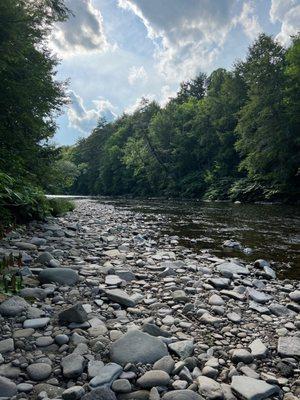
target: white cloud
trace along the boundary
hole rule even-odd
[[[75,15],[71,15],[67,21],[57,24],[56,28],[53,33],[50,39],[52,46],[57,51],[64,57],[71,56],[75,54],[93,51],[104,51],[111,47],[108,42],[104,30],[103,23],[103,19],[100,11],[93,6],[91,0],[66,0],[66,5],[72,12]]]
[[[150,101],[154,101],[156,98],[156,96],[154,94],[150,93],[148,93],[137,98],[135,102],[131,105],[127,107],[124,111],[127,114],[133,114],[141,105],[141,104],[145,99]]]
[[[290,36],[295,35],[300,29],[300,5],[299,0],[272,0],[270,11],[270,18],[273,23],[280,22],[281,24],[281,30],[276,38],[284,44],[282,45],[287,45],[290,41]]]
[[[252,1],[248,1],[243,4],[243,6],[241,14],[237,22],[241,24],[246,34],[251,40],[255,39],[262,30],[257,17],[254,10],[254,5]]]
[[[156,46],[156,56],[158,70],[170,83],[190,77],[201,69],[209,69],[222,48],[230,30],[234,26],[237,0],[212,1],[208,0],[191,0],[187,1],[177,0],[118,0],[119,7],[133,11],[141,19],[147,30],[148,37],[152,39]]]
[[[84,105],[81,97],[73,91],[69,91],[69,95],[71,102],[68,107],[67,112],[69,123],[69,127],[75,128],[81,132],[88,135],[95,126],[97,122],[100,117],[104,117],[108,122],[116,118],[115,107],[106,99],[101,98],[93,101],[95,107],[90,109],[86,109]]]
[[[134,66],[130,68],[128,78],[128,82],[132,85],[133,85],[141,81],[145,83],[148,79],[148,75],[143,66],[139,67]]]

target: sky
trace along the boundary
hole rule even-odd
[[[66,0],[65,2],[73,14],[67,22],[56,25],[48,44],[61,60],[57,73],[58,80],[69,80],[68,93],[71,102],[57,119],[58,127],[54,140],[58,145],[72,145],[80,138],[88,136],[100,117],[105,117],[108,122],[125,112],[130,113],[137,107],[142,97],[155,100],[163,105],[177,92],[180,82],[194,77],[201,71],[208,74],[218,67],[231,69],[235,60],[245,57],[248,47],[260,32],[265,32],[272,35],[284,45],[289,45],[290,36],[296,33],[300,26],[300,0]]]

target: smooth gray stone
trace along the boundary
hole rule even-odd
[[[14,351],[14,340],[12,338],[8,338],[0,341],[0,355],[1,353],[4,354],[13,351]]]
[[[62,359],[61,364],[63,371],[63,375],[67,378],[76,378],[80,376],[82,374],[84,366],[84,360],[83,356],[75,354],[70,354]]]
[[[269,308],[253,301],[250,301],[249,304],[249,308],[261,314],[270,314],[270,312]]]
[[[132,388],[130,383],[128,379],[117,379],[113,382],[112,387],[113,391],[119,393],[128,393],[130,392]]]
[[[136,304],[136,302],[124,291],[120,289],[110,289],[112,290],[107,290],[106,293],[107,297],[114,302],[118,303],[126,307],[134,307]]]
[[[176,390],[167,392],[162,398],[162,400],[203,400],[203,397],[191,390],[185,389],[187,390]]]
[[[160,337],[158,336],[165,337],[170,337],[171,335],[170,333],[161,329],[156,325],[151,323],[145,323],[142,328],[143,332],[145,332],[153,336]]]
[[[103,361],[99,360],[92,360],[88,362],[88,375],[90,378],[94,378],[95,376],[99,375],[99,374],[101,370],[104,366],[104,365]]]
[[[250,364],[253,360],[253,355],[248,351],[244,349],[235,349],[232,356],[232,360],[236,363],[242,362],[245,364]]]
[[[62,394],[62,399],[65,400],[78,400],[82,398],[83,395],[84,397],[85,392],[84,388],[81,386],[72,386],[64,391]]]
[[[47,379],[51,374],[52,370],[51,366],[45,363],[34,363],[36,364],[32,364],[27,367],[27,372],[30,378],[31,379],[35,381],[41,381]]]
[[[226,278],[209,278],[208,281],[210,283],[216,288],[219,289],[225,289],[230,287],[230,279]]]
[[[21,297],[17,296],[12,296],[14,297],[8,298],[9,299],[3,301],[0,305],[0,314],[3,316],[9,317],[13,317],[19,315],[24,311],[29,308],[29,304]]]
[[[77,271],[75,271],[69,268],[49,268],[42,270],[39,274],[39,279],[42,284],[49,283],[56,283],[62,285],[66,285],[71,286],[77,283],[79,278],[78,275]]]
[[[24,242],[15,242],[14,245],[20,249],[23,250],[29,251],[33,251],[37,250],[37,246],[35,244]]]
[[[289,336],[285,337],[280,337],[278,341],[278,343],[277,350],[280,355],[286,357],[293,357],[297,356],[300,357],[300,337],[294,336]]]
[[[41,264],[48,265],[50,261],[54,258],[52,254],[48,252],[43,252],[35,259],[35,263]]]
[[[220,384],[216,381],[208,377],[204,376],[199,376],[197,379],[198,386],[198,390],[199,394],[210,400],[223,400],[223,392]]]
[[[183,360],[188,357],[192,355],[194,350],[194,344],[193,340],[182,340],[184,341],[179,341],[172,343],[168,344],[169,349],[170,349],[174,352]]]
[[[254,340],[249,346],[252,355],[256,358],[262,358],[266,357],[267,353],[267,348],[261,340],[261,339],[257,338],[259,339]]]
[[[111,345],[110,352],[111,360],[116,363],[122,365],[129,363],[135,363],[152,364],[156,361],[169,354],[166,345],[159,339],[148,334],[141,332],[137,330],[132,330],[125,334]]]
[[[264,381],[244,376],[233,376],[231,386],[232,391],[240,397],[246,400],[262,400],[270,397],[273,395],[278,393],[278,387],[267,383]]]
[[[141,387],[143,388],[150,389],[153,387],[159,386],[160,387],[164,387],[168,385],[170,381],[170,377],[169,374],[164,371],[158,370],[151,370],[153,371],[148,371],[144,374],[137,380],[137,384]]]
[[[114,363],[109,363],[105,365],[99,370],[97,375],[93,378],[91,380],[89,383],[90,387],[94,388],[99,387],[110,387],[113,381],[117,379],[123,371],[122,367],[118,364]]]
[[[294,291],[289,293],[289,295],[290,299],[298,303],[300,303],[300,290],[296,290]]]
[[[47,296],[47,291],[41,288],[25,288],[20,291],[20,296],[24,298],[34,298],[42,300],[46,298]]]
[[[153,370],[162,370],[168,373],[169,374],[171,374],[174,368],[175,364],[175,362],[171,356],[165,356],[154,363],[153,368]]]
[[[273,269],[268,266],[264,266],[263,269],[263,271],[262,276],[268,279],[276,279],[276,273]]]
[[[121,279],[126,281],[129,282],[135,279],[135,274],[132,272],[128,270],[116,270],[115,273],[115,275],[119,276]]]
[[[35,245],[38,246],[44,246],[46,244],[47,240],[43,238],[35,237],[33,237],[30,241],[30,243]]]
[[[235,263],[231,262],[226,262],[219,264],[216,269],[219,272],[223,275],[229,278],[231,278],[235,275],[249,275],[250,273],[247,267],[244,267]]]
[[[247,291],[250,298],[254,301],[258,303],[262,303],[262,304],[266,303],[271,300],[272,300],[273,297],[264,293],[253,288],[248,288]]]
[[[33,385],[28,383],[19,383],[17,386],[17,388],[18,392],[25,393],[30,393],[32,390],[33,389]]]
[[[82,304],[77,304],[59,313],[58,318],[60,323],[71,323],[73,322],[78,323],[82,323],[87,321],[88,319],[88,315],[84,308],[83,308]]]
[[[23,324],[23,328],[34,328],[32,329],[42,328],[46,326],[50,321],[50,318],[46,317],[44,318],[39,318],[29,319],[25,320]]]
[[[279,317],[284,316],[282,317],[294,314],[294,312],[288,309],[288,308],[281,304],[277,303],[272,303],[269,307],[269,311],[270,309],[271,313]]]
[[[15,383],[9,379],[5,377],[0,376],[0,397],[5,397],[10,398],[15,395],[17,394],[17,387]]]
[[[81,399],[82,400],[117,400],[117,399],[113,391],[108,388],[98,388],[91,391],[91,392],[84,395]]]

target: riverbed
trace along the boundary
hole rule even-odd
[[[111,198],[100,197],[99,202],[113,205],[117,208],[139,213],[150,221],[155,222],[160,226],[161,234],[178,236],[180,244],[193,250],[198,253],[207,251],[219,257],[235,257],[247,262],[251,262],[261,258],[275,263],[278,271],[278,277],[282,279],[288,278],[300,280],[300,208],[296,206],[263,204],[236,204],[220,202],[179,201],[159,199],[149,199],[145,200],[137,199]],[[233,239],[241,244],[242,250],[223,247],[224,240]],[[253,250],[248,254],[243,253],[245,248]]]

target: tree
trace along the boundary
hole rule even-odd
[[[55,79],[57,60],[46,47],[46,39],[54,23],[65,20],[68,15],[68,11],[61,0],[39,0],[35,1],[19,0],[1,0],[0,5],[0,142],[0,170],[15,176],[19,175],[31,181],[41,182],[43,173],[40,169],[42,159],[46,164],[51,162],[55,152],[51,147],[47,147],[47,142],[54,134],[56,127],[55,119],[62,106],[66,103],[65,83],[56,81]]]

